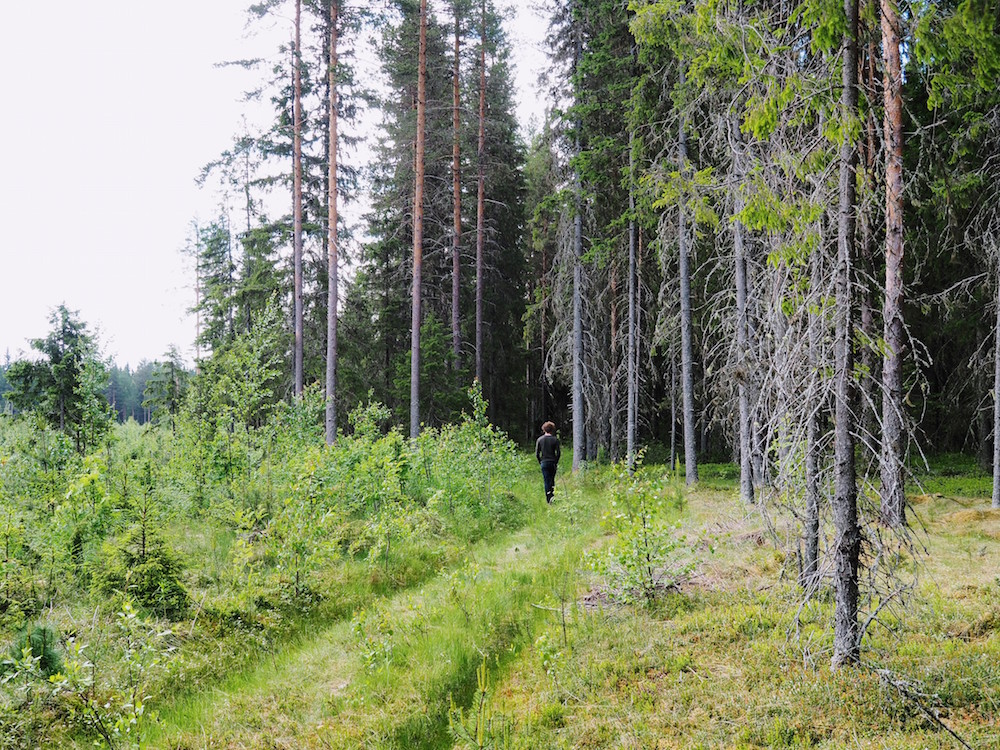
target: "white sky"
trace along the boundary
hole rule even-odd
[[[219,197],[194,185],[199,169],[228,147],[246,109],[239,96],[254,83],[254,75],[235,68],[214,68],[219,61],[274,54],[281,28],[251,36],[245,33],[245,10],[252,0],[175,0],[169,4],[137,0],[6,2],[0,37],[0,213],[0,362],[7,351],[14,359],[29,350],[28,340],[48,333],[50,311],[63,302],[97,333],[104,352],[121,365],[159,358],[174,343],[190,359],[196,326],[186,311],[193,303],[193,276],[182,253],[193,219],[211,219]],[[523,122],[541,112],[542,98],[535,87],[545,21],[522,6],[511,34],[518,68],[519,112]]]

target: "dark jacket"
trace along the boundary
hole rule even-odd
[[[536,442],[536,458],[539,462],[548,461],[558,462],[561,456],[559,439],[555,435],[551,435],[546,433],[539,437]]]

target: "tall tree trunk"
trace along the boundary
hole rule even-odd
[[[294,375],[293,390],[295,397],[301,397],[303,390],[304,329],[303,324],[303,258],[302,223],[302,119],[301,92],[302,87],[301,68],[301,0],[296,0],[295,5],[293,62],[293,272],[293,308],[294,345],[293,360]]]
[[[859,304],[861,332],[865,341],[870,342],[877,339],[875,316],[874,297],[869,279],[874,279],[874,246],[873,218],[869,209],[860,213],[858,218],[860,236],[859,259],[861,283]],[[879,429],[877,414],[879,399],[879,361],[873,346],[867,345],[861,349],[861,375],[859,385],[864,397],[859,407],[860,432],[864,440],[874,443]],[[869,111],[865,119],[865,138],[861,146],[861,165],[864,170],[862,183],[866,192],[874,192],[877,153],[876,136],[876,120],[874,111]],[[864,57],[863,76],[861,85],[874,92],[876,88],[876,72],[877,40],[873,39],[868,44]],[[878,13],[879,0],[870,0],[872,13]]]
[[[881,0],[881,21],[883,42],[886,164],[886,273],[884,315],[884,338],[886,345],[883,364],[883,432],[881,456],[881,513],[884,524],[896,528],[905,522],[905,504],[903,468],[903,441],[902,362],[904,332],[902,314],[903,286],[903,212],[902,199],[903,177],[902,86],[898,9],[892,0]]]
[[[766,451],[766,441],[765,428],[751,410],[751,459],[754,488],[765,487],[770,482],[764,467],[764,458]],[[758,322],[760,314],[753,297],[748,296],[747,305],[747,349],[753,353],[758,362],[763,354],[764,337],[758,335]],[[747,280],[747,289],[756,289],[754,280],[753,267],[744,256],[744,273]],[[749,382],[752,389],[749,398],[751,403],[758,403],[761,392],[761,383],[754,379]]]
[[[482,382],[483,375],[484,315],[484,295],[485,207],[485,128],[486,106],[486,1],[482,0],[481,7],[481,28],[479,65],[480,71],[479,94],[477,167],[478,172],[477,189],[477,229],[476,252],[476,360],[475,365],[476,379]]]
[[[411,319],[411,373],[410,396],[410,437],[417,438],[420,432],[420,412],[419,405],[420,371],[421,282],[422,272],[425,150],[427,51],[427,0],[420,1],[417,103],[417,125],[415,155],[415,176],[413,222],[413,273]]]
[[[670,435],[670,463],[671,471],[675,470],[677,463],[676,436],[677,430],[677,414],[676,391],[677,370],[676,359],[676,353],[671,345],[670,382],[670,416],[671,420]]]
[[[233,237],[228,209],[225,218],[226,240],[226,320],[228,340],[233,341],[236,335],[234,310],[235,304],[235,265],[233,257]]]
[[[458,0],[453,3],[454,22],[453,83],[453,152],[452,157],[453,204],[452,271],[452,308],[451,312],[452,342],[455,368],[459,367],[461,341],[459,303],[460,291],[460,257],[462,226],[461,207],[460,88],[461,19]]]
[[[586,450],[585,435],[583,388],[583,344],[582,309],[583,259],[582,223],[582,181],[579,164],[574,170],[575,213],[574,220],[574,265],[573,288],[573,340],[572,345],[573,367],[572,390],[573,452],[572,471],[578,470]],[[574,78],[578,75],[577,71],[582,54],[582,31],[580,27],[580,21],[576,19],[576,40],[574,58]],[[575,125],[575,152],[578,156],[581,152],[580,130],[583,126],[578,115]],[[579,81],[574,84],[579,87]]]
[[[545,370],[548,347],[546,313],[549,302],[547,292],[541,304],[540,325],[540,356],[539,373],[541,378],[542,398],[542,404],[541,415],[545,421],[549,419],[550,409],[549,386]],[[539,278],[539,286],[545,290],[545,280],[548,268],[547,245],[543,241],[542,249],[541,272]],[[531,434],[533,434],[538,425],[531,425]]]
[[[734,153],[736,184],[734,199],[733,239],[734,243],[737,321],[736,326],[738,373],[737,383],[738,393],[740,480],[741,499],[747,503],[754,503],[754,490],[752,456],[752,428],[749,397],[750,365],[748,355],[747,292],[746,256],[744,226],[740,216],[744,208],[741,190],[744,165],[738,125],[732,129],[738,144]]]
[[[997,309],[995,323],[994,381],[993,457],[993,481],[992,508],[1000,508],[1000,265],[998,263],[996,281],[996,297]]]
[[[681,313],[681,339],[682,383],[684,435],[685,470],[686,485],[690,486],[698,481],[695,420],[693,362],[693,326],[691,300],[691,278],[686,207],[682,197],[679,207],[678,239]],[[687,173],[687,148],[685,126],[682,118],[679,127],[678,154],[679,166],[683,173]],[[681,80],[683,86],[684,74],[682,69]]]
[[[635,471],[638,395],[638,341],[637,258],[638,230],[636,218],[635,183],[635,156],[634,149],[635,135],[633,127],[630,131],[629,185],[629,240],[628,273],[627,390],[626,439],[627,467],[630,474]]]
[[[816,403],[807,415],[807,426],[805,456],[805,486],[806,508],[804,527],[804,545],[800,585],[807,591],[812,591],[817,583],[819,551],[819,511],[821,494],[819,473],[820,461],[820,404]],[[819,355],[822,319],[818,310],[818,296],[822,283],[821,250],[813,252],[810,291],[813,296],[808,315],[808,352],[810,373],[818,373],[821,365]]]
[[[835,607],[833,668],[858,661],[860,654],[858,611],[858,574],[861,539],[858,518],[853,425],[852,282],[856,216],[855,193],[856,150],[849,137],[845,136],[840,150],[838,228],[838,254],[836,271],[835,366],[834,493],[832,511],[835,530],[834,569]],[[858,0],[845,0],[844,6],[847,23],[844,40],[842,74],[841,119],[846,123],[857,117],[858,93],[857,81],[858,61]]]
[[[619,317],[618,267],[616,262],[612,259],[611,266],[610,350],[609,355],[610,359],[609,418],[607,422],[609,427],[607,444],[611,461],[617,461],[619,457],[620,412],[619,407],[619,370],[620,366]]]
[[[331,0],[329,8],[329,58],[328,81],[329,104],[328,123],[328,245],[327,353],[326,362],[326,403],[325,420],[326,442],[330,446],[336,441],[337,431],[336,415],[338,320],[339,275],[338,198],[337,174],[338,170],[338,95],[337,76],[338,54],[338,0]]]
[[[196,373],[200,373],[201,367],[201,356],[200,352],[201,346],[201,275],[199,271],[198,263],[196,261],[195,266],[196,283],[195,284],[195,294],[196,298],[195,302],[196,324],[195,349],[196,353],[195,360],[195,369]]]

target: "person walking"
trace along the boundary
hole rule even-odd
[[[550,505],[553,501],[556,471],[561,452],[559,439],[555,434],[556,428],[554,422],[548,421],[542,425],[543,434],[536,440],[536,458],[539,463],[543,478],[546,500]]]

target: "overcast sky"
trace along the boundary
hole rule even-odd
[[[193,276],[182,253],[193,219],[209,220],[219,199],[208,190],[200,190],[193,182],[201,167],[228,147],[245,111],[239,96],[255,79],[240,69],[214,67],[219,61],[273,54],[280,27],[250,35],[245,30],[245,9],[251,0],[176,0],[168,4],[135,0],[7,2],[0,30],[0,97],[4,104],[0,127],[0,362],[7,351],[14,359],[29,350],[28,339],[46,335],[50,311],[63,302],[97,332],[104,352],[121,365],[159,358],[174,343],[190,360],[195,320],[185,312],[193,304]],[[518,66],[519,115],[526,119],[541,108],[535,85],[544,21],[523,7],[511,32]]]

